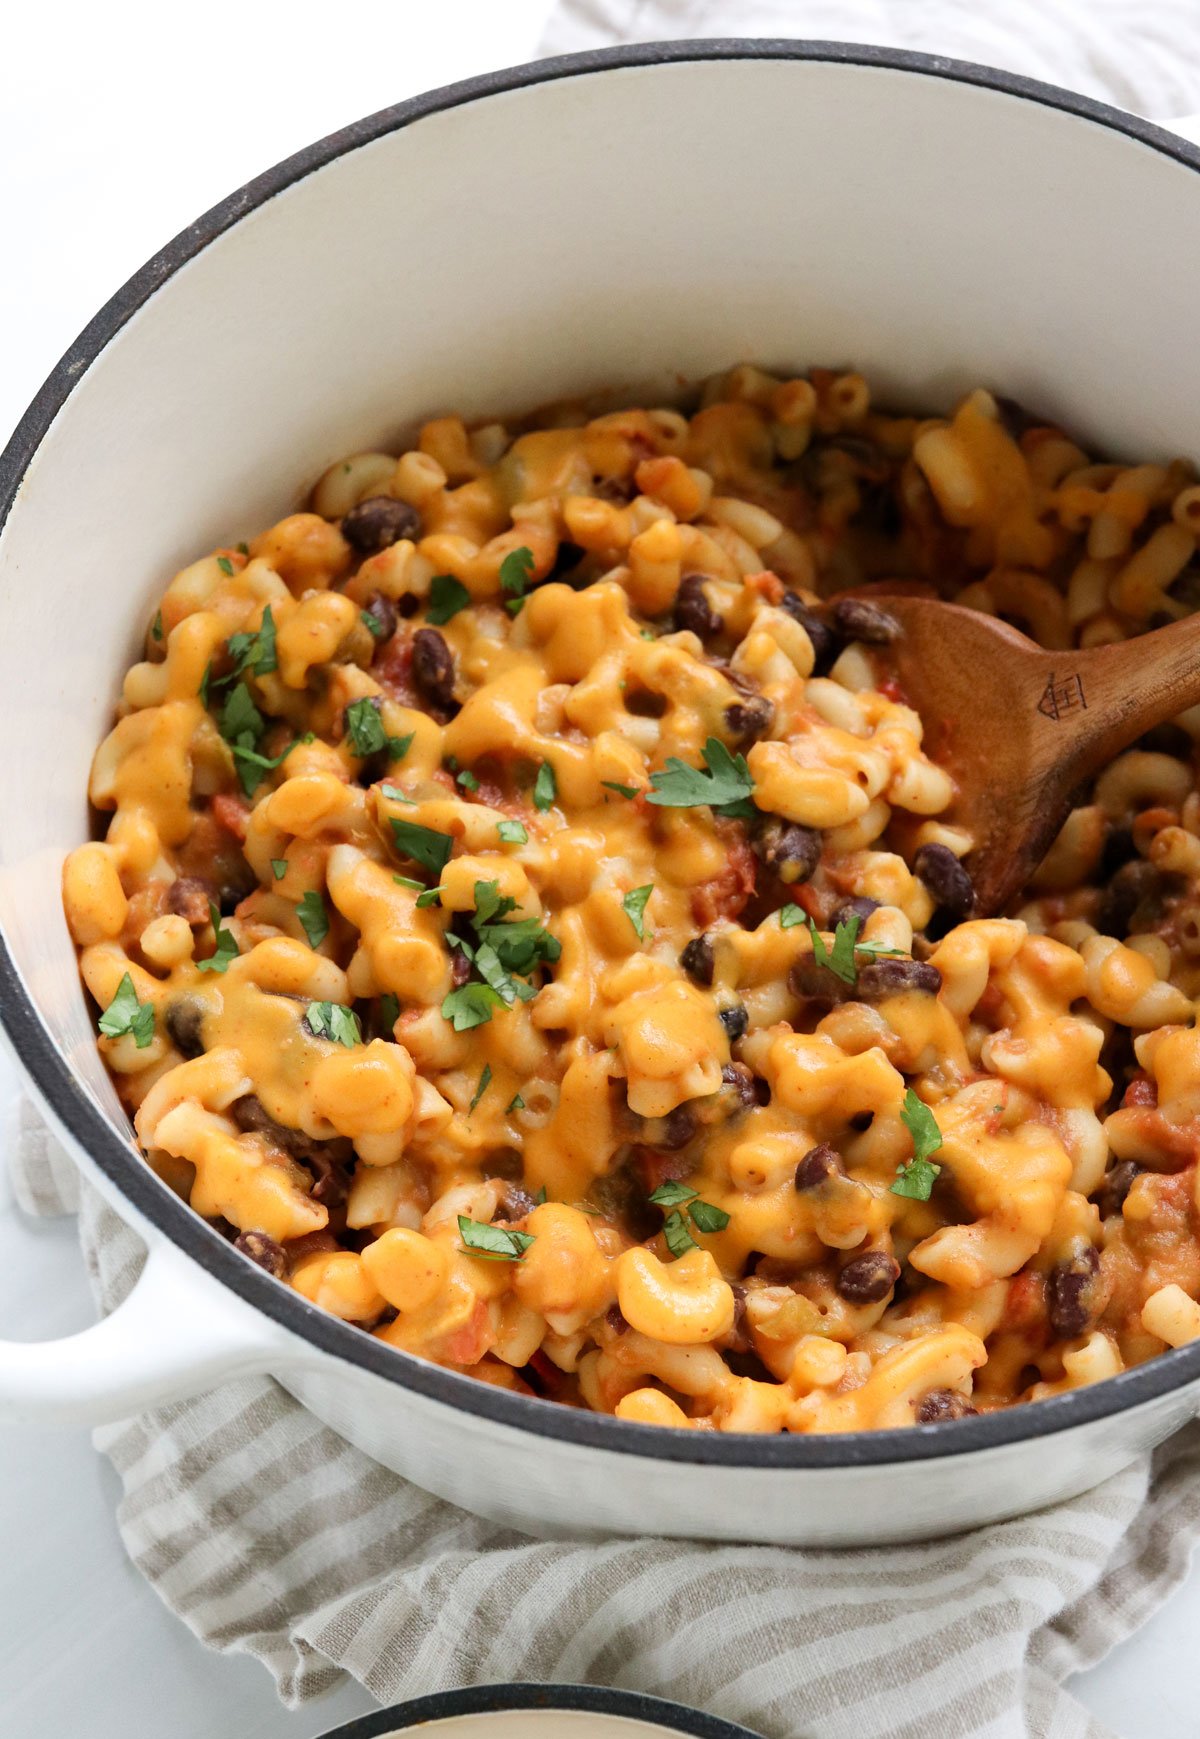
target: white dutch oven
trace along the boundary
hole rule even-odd
[[[82,1422],[117,1417],[244,1372],[270,1372],[323,1419],[377,1459],[458,1504],[530,1531],[618,1531],[834,1544],[921,1537],[1032,1509],[1100,1481],[1195,1414],[1200,1394],[1200,1344],[1173,1352],[1105,1384],[998,1415],[909,1431],[824,1437],[758,1437],[655,1430],[520,1397],[414,1360],[317,1311],[249,1263],[156,1181],[137,1154],[98,1056],[58,898],[62,857],[88,833],[86,772],[158,590],[195,552],[241,536],[297,505],[297,486],[348,450],[391,445],[431,413],[489,414],[603,387],[654,395],[742,358],[781,368],[853,364],[887,397],[938,406],[982,381],[1052,415],[1100,449],[1133,457],[1200,452],[1200,386],[1193,361],[1200,292],[1200,151],[1156,127],[1060,91],[964,65],[852,47],[735,41],[643,47],[543,63],[449,88],[372,117],[269,171],[175,240],[97,315],[32,405],[0,463],[0,684],[7,726],[0,776],[0,1017],[45,1110],[89,1176],[148,1243],[147,1268],[126,1304],[90,1331],[49,1345],[0,1345],[0,1405],[10,1416]]]

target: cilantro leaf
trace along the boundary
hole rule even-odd
[[[296,908],[299,921],[307,937],[310,947],[316,950],[328,934],[330,926],[328,914],[323,900],[320,894],[314,890],[308,890]]]
[[[909,957],[906,950],[889,946],[882,943],[868,940],[864,942],[855,942],[855,954],[864,954],[872,958],[885,957]]]
[[[361,1027],[357,1015],[350,1009],[342,1005],[326,1001],[317,1001],[309,1004],[305,1017],[305,1022],[313,1036],[328,1039],[350,1049],[362,1041]]]
[[[514,979],[505,970],[496,949],[489,943],[484,943],[474,952],[473,961],[482,978],[496,993],[506,1005],[511,1007],[517,999],[528,1002],[536,995],[535,989],[520,979]],[[472,957],[465,944],[460,945]]]
[[[613,781],[600,781],[604,788],[629,799],[635,799],[638,795],[638,788]]]
[[[474,909],[475,921],[480,924],[486,924],[506,917],[516,908],[517,902],[513,897],[500,895],[498,881],[477,880],[474,889]]]
[[[929,1157],[941,1148],[943,1139],[933,1111],[909,1087],[906,1091],[900,1117],[913,1139],[914,1158],[906,1165],[898,1167],[896,1181],[890,1186],[891,1192],[909,1199],[925,1201],[930,1200],[933,1184],[943,1168]]]
[[[416,892],[421,893],[426,891],[423,883],[415,879],[394,874],[392,878],[395,884]]]
[[[244,541],[240,541],[236,546],[237,551],[244,556],[249,557],[250,554],[248,544]]]
[[[854,984],[856,976],[854,947],[861,920],[856,914],[852,914],[835,929],[832,951],[828,950],[814,920],[805,913],[804,919],[808,927],[812,941],[813,955],[817,964],[824,967],[847,984]]]
[[[467,1254],[500,1260],[520,1260],[535,1240],[535,1235],[476,1221],[464,1215],[458,1215],[458,1225],[463,1248]]]
[[[654,890],[654,884],[650,883],[629,892],[622,898],[622,907],[629,918],[639,940],[644,940],[644,912],[649,898]]]
[[[381,794],[388,799],[409,806],[416,806],[416,800],[410,797],[398,787],[386,782],[380,785]]]
[[[478,1085],[474,1095],[470,1102],[468,1116],[475,1109],[488,1087],[492,1079],[492,1072],[490,1064],[485,1064],[480,1076]]]
[[[461,787],[473,793],[479,789],[479,781],[475,774],[469,770],[463,769],[456,774],[456,783]]]
[[[649,1195],[649,1201],[661,1206],[676,1206],[695,1199],[698,1193],[694,1188],[675,1180],[668,1180]]]
[[[503,820],[498,825],[497,831],[501,841],[509,843],[528,843],[528,834],[526,828],[519,820]]]
[[[231,750],[245,794],[251,798],[262,782],[266,772],[278,768],[296,746],[313,742],[315,736],[310,732],[288,744],[279,755],[272,757],[263,755],[251,746],[253,740],[248,732],[231,745]]]
[[[209,958],[196,962],[197,969],[202,972],[210,971],[223,974],[232,960],[238,957],[240,951],[232,933],[222,925],[220,912],[215,903],[210,900],[209,905],[211,921],[215,932],[215,953]]]
[[[525,1102],[519,1092],[513,1095],[513,1098],[505,1108],[506,1114],[525,1109]]]
[[[379,998],[379,1022],[382,1032],[390,1037],[400,1011],[398,996],[391,992],[386,992]]]
[[[467,1031],[490,1021],[495,1008],[504,1006],[500,997],[492,987],[484,983],[472,982],[452,991],[445,997],[441,1006],[442,1016],[451,1022],[456,1032]]]
[[[730,1215],[713,1204],[703,1200],[695,1200],[688,1208],[688,1214],[696,1228],[702,1232],[708,1233],[719,1232],[729,1225]]]
[[[536,565],[534,554],[527,546],[521,546],[505,556],[500,565],[499,578],[502,592],[507,594],[505,607],[512,616],[518,614],[523,606],[528,580]]]
[[[454,842],[450,835],[413,823],[395,818],[389,818],[395,844],[398,852],[420,864],[436,877],[440,875],[450,857]]]
[[[782,929],[787,929],[803,924],[807,921],[807,915],[803,908],[793,903],[788,902],[780,911],[780,925]]]
[[[550,763],[544,761],[540,766],[533,789],[533,798],[535,806],[539,811],[545,812],[551,808],[557,797],[557,784],[555,772]]]
[[[266,722],[256,705],[246,682],[242,679],[230,692],[223,705],[218,725],[221,736],[230,744],[240,744],[245,736],[251,740],[242,747],[253,748],[265,732]]]
[[[141,1003],[137,996],[131,974],[127,971],[122,978],[115,995],[98,1019],[98,1030],[104,1036],[112,1039],[132,1033],[137,1048],[147,1048],[154,1038],[155,1012],[153,1002]]]
[[[161,642],[164,638],[164,628],[161,607],[157,612],[154,618],[151,629],[151,634],[153,639]]]
[[[261,626],[257,631],[236,633],[228,639],[228,650],[234,661],[235,671],[239,675],[248,670],[259,676],[277,670],[276,629],[270,605],[264,608]]]
[[[426,621],[436,626],[443,625],[459,612],[471,604],[471,596],[466,587],[452,575],[436,575],[431,582],[430,599],[426,614]]]
[[[275,880],[277,881],[283,879],[286,875],[288,871],[289,865],[287,860],[283,858],[271,858],[271,864]]]
[[[677,1208],[666,1217],[663,1228],[664,1239],[671,1254],[677,1258],[686,1254],[689,1250],[697,1247],[681,1211]]]
[[[384,729],[377,698],[367,696],[349,703],[345,711],[346,729],[354,755],[362,759],[386,749],[391,760],[401,760],[411,745],[415,732],[399,738],[388,735]]]
[[[226,556],[221,556],[217,558],[217,564],[221,571],[227,576],[232,577],[234,573],[233,563]]]
[[[716,737],[708,737],[702,756],[707,771],[699,771],[673,756],[668,757],[664,769],[651,774],[651,790],[646,801],[659,806],[686,807],[707,804],[723,816],[752,817],[756,812],[752,803],[753,784],[745,758],[739,754],[735,756]]]
[[[360,620],[368,629],[374,639],[381,640],[385,636],[387,624],[382,619],[366,608],[360,610]]]
[[[417,909],[427,909],[440,903],[440,896],[443,891],[442,887],[434,887],[423,891],[414,902]]]

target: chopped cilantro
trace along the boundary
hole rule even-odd
[[[400,1010],[398,997],[394,993],[386,992],[379,998],[379,1022],[381,1030],[390,1036],[398,1018]]]
[[[197,969],[202,972],[208,971],[224,973],[233,959],[238,957],[239,949],[236,941],[231,932],[222,925],[220,912],[215,903],[209,901],[210,916],[215,935],[215,949],[212,957],[196,962]]]
[[[651,1193],[649,1200],[657,1205],[674,1207],[695,1199],[699,1192],[677,1180],[668,1180]]]
[[[930,1200],[933,1185],[942,1168],[929,1157],[942,1147],[942,1136],[933,1112],[917,1095],[913,1089],[907,1088],[901,1112],[901,1119],[913,1139],[914,1157],[908,1164],[897,1168],[896,1181],[890,1186],[891,1192],[906,1198],[923,1201]]]
[[[628,799],[635,799],[639,793],[637,788],[614,781],[601,781],[602,786],[606,789],[614,792]]]
[[[363,608],[360,612],[360,618],[362,622],[368,629],[374,639],[378,640],[384,637],[386,630],[386,623],[372,612]]]
[[[651,790],[646,801],[659,806],[686,807],[707,804],[723,816],[752,817],[756,812],[751,801],[753,785],[745,758],[739,754],[735,756],[716,737],[708,737],[702,756],[707,771],[696,770],[674,756],[668,757],[664,769],[651,774]]]
[[[423,883],[415,879],[394,874],[392,879],[395,884],[420,893],[425,891]]]
[[[395,818],[389,818],[396,848],[401,854],[414,860],[436,877],[440,875],[450,857],[454,842],[450,835],[410,822]]]
[[[803,908],[793,903],[788,903],[780,910],[780,925],[782,929],[787,929],[803,924],[807,921],[807,915]]]
[[[730,1215],[713,1204],[698,1199],[690,1205],[687,1211],[697,1229],[707,1233],[717,1232],[725,1229],[729,1223]]]
[[[240,541],[236,546],[237,551],[244,556],[248,557],[250,553],[248,545],[245,541]]]
[[[154,1038],[155,1012],[153,1002],[141,1003],[137,996],[131,974],[127,971],[122,978],[115,995],[98,1020],[98,1030],[103,1036],[111,1038],[132,1034],[139,1049],[148,1047]]]
[[[668,1215],[664,1223],[663,1230],[664,1239],[671,1254],[677,1258],[686,1254],[689,1250],[697,1247],[681,1211],[677,1208]]]
[[[251,748],[255,745],[265,732],[266,722],[256,705],[246,682],[242,679],[230,692],[223,705],[219,721],[220,734],[229,743]],[[249,738],[248,742],[243,743],[242,738]]]
[[[415,902],[416,909],[427,909],[440,902],[440,896],[443,890],[440,886],[422,891]]]
[[[451,575],[436,575],[431,582],[430,600],[425,619],[436,626],[443,625],[471,603],[471,596],[466,587]]]
[[[557,783],[554,770],[550,763],[544,761],[540,766],[533,789],[533,798],[535,806],[539,811],[545,812],[551,808],[557,797]]]
[[[252,740],[248,733],[230,746],[245,794],[249,797],[253,796],[268,771],[278,768],[296,746],[313,742],[314,738],[310,732],[288,744],[280,754],[273,757],[265,756],[250,746]]]
[[[649,898],[654,890],[654,884],[650,883],[629,892],[622,898],[622,906],[632,925],[639,940],[644,940],[644,912]]]
[[[328,914],[323,900],[320,894],[314,890],[309,890],[304,895],[296,909],[300,924],[304,930],[311,948],[316,950],[328,934],[330,926]]]
[[[473,982],[452,991],[445,997],[441,1006],[442,1016],[451,1022],[456,1033],[466,1031],[489,1022],[495,1009],[503,1006],[501,998],[488,984]]]
[[[264,608],[261,626],[257,631],[236,633],[229,638],[228,650],[234,661],[235,671],[239,675],[248,670],[258,677],[277,670],[276,627],[269,604]]]
[[[158,641],[162,641],[164,637],[164,629],[161,608],[156,613],[152,624],[151,633],[154,640]]]
[[[346,728],[353,754],[362,759],[386,749],[391,760],[401,760],[411,745],[415,732],[403,737],[392,737],[385,732],[377,700],[373,697],[362,697],[348,704],[345,712]]]
[[[488,1087],[492,1079],[492,1071],[489,1064],[485,1064],[480,1076],[477,1088],[470,1102],[468,1115],[475,1109]]]
[[[287,860],[283,858],[271,858],[271,865],[275,880],[280,880],[284,878],[288,871],[289,866]]]
[[[342,1005],[326,1001],[318,1001],[308,1004],[305,1021],[313,1036],[325,1038],[349,1048],[362,1042],[361,1028],[357,1015],[350,1009]]]
[[[496,1260],[520,1260],[535,1240],[535,1235],[476,1221],[464,1215],[458,1215],[458,1224],[462,1245],[466,1253]]]
[[[522,844],[528,842],[528,834],[526,828],[519,820],[503,820],[498,825],[497,829],[500,840],[504,842]]]
[[[416,806],[416,800],[410,797],[398,787],[390,783],[383,783],[380,788],[382,795],[388,799],[409,806]]]
[[[505,1109],[507,1115],[517,1110],[522,1110],[526,1108],[525,1102],[518,1091],[513,1097]]]
[[[232,577],[234,570],[233,565],[229,558],[224,556],[217,557],[217,564],[221,571],[227,576]]]
[[[461,787],[473,793],[479,790],[479,781],[475,774],[465,769],[456,774],[456,783]]]
[[[519,613],[523,606],[528,580],[536,565],[534,554],[528,547],[522,546],[509,552],[501,562],[499,573],[501,590],[506,596],[505,608],[513,616]]]
[[[812,940],[813,956],[817,964],[827,969],[844,982],[851,985],[855,982],[856,972],[854,955],[855,943],[862,920],[854,913],[836,926],[832,950],[828,950],[812,916],[804,915]]]

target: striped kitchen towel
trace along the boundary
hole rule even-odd
[[[253,1654],[273,1675],[283,1702],[297,1707],[349,1672],[383,1703],[472,1683],[514,1678],[607,1684],[656,1694],[713,1711],[773,1739],[1112,1739],[1062,1685],[1141,1624],[1184,1576],[1200,1524],[1200,1425],[1072,1503],[952,1539],[909,1546],[838,1552],[644,1539],[591,1543],[534,1541],[469,1515],[410,1486],[341,1440],[270,1380],[254,1378],[94,1433],[122,1480],[119,1526],[128,1554],[166,1603],[211,1648]],[[20,1132],[9,1159],[19,1204],[37,1214],[79,1210],[82,1243],[100,1310],[112,1310],[134,1284],[144,1256],[138,1239],[84,1182],[27,1106],[6,1119],[0,1082],[0,1125]]]

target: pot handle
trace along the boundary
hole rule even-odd
[[[184,1260],[168,1246],[155,1244],[132,1291],[112,1313],[78,1334],[52,1341],[28,1343],[0,1341],[0,1422],[24,1421],[42,1424],[94,1425],[126,1418],[151,1405],[188,1398],[236,1376],[263,1373],[288,1361],[282,1334],[269,1320],[210,1283],[198,1289],[194,1266],[182,1274]]]

